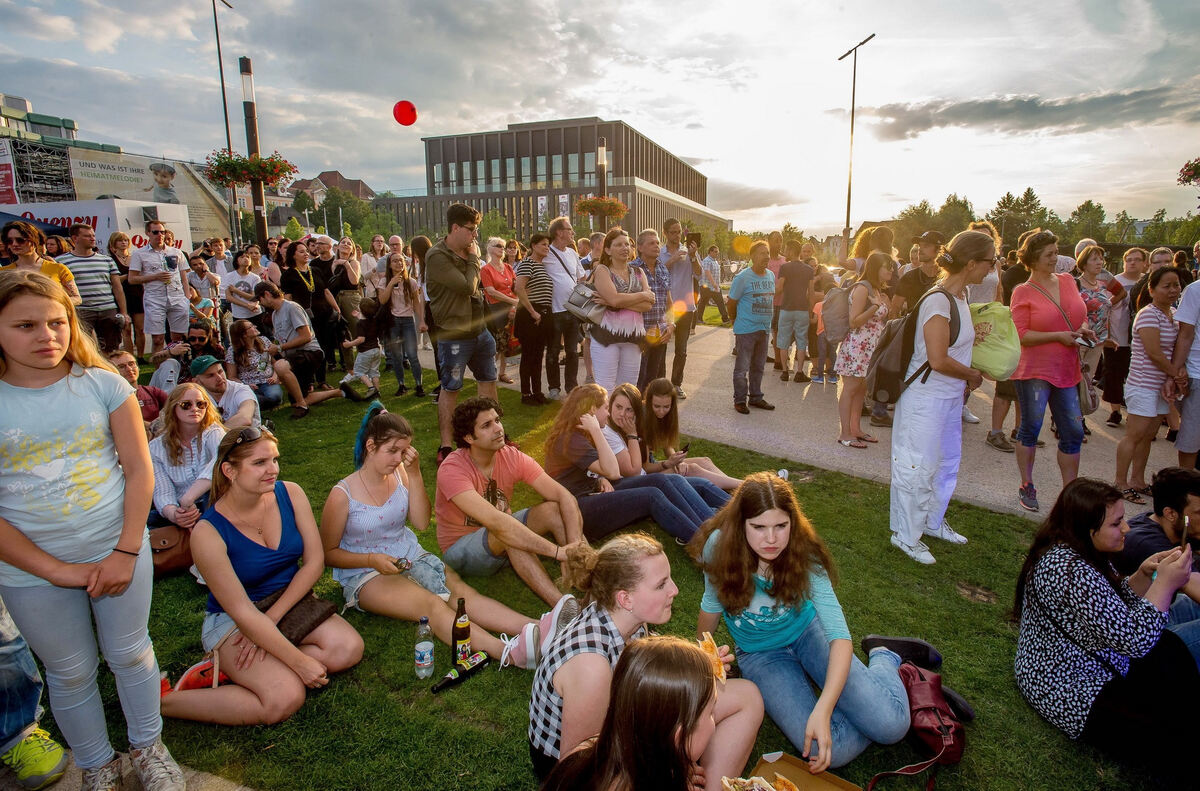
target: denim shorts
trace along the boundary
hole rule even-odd
[[[437,352],[442,368],[440,384],[443,390],[455,392],[463,388],[465,370],[469,367],[477,383],[489,383],[498,381],[495,363],[496,343],[490,332],[485,328],[474,339],[449,340],[439,340],[437,344]]]
[[[802,310],[781,310],[779,314],[778,335],[776,344],[777,348],[787,349],[794,340],[798,350],[806,349],[809,320],[809,312]]]
[[[206,613],[202,626],[202,647],[205,652],[209,652],[230,632],[237,628],[234,619],[226,612]]]
[[[1058,448],[1063,454],[1074,455],[1080,453],[1084,434],[1078,394],[1075,386],[1057,387],[1042,379],[1013,380],[1021,410],[1021,421],[1018,427],[1017,439],[1025,447],[1035,447],[1048,405],[1058,430]]]
[[[447,549],[443,554],[445,562],[456,571],[465,576],[491,576],[510,564],[506,555],[496,556],[490,551],[487,539],[488,531],[486,527],[480,527],[476,531],[461,538]],[[514,519],[526,525],[530,509],[526,508],[512,514]]]
[[[421,587],[438,596],[445,601],[449,601],[450,591],[446,584],[444,562],[437,556],[427,552],[423,552],[412,560],[412,567],[403,574]],[[382,575],[377,570],[367,570],[341,581],[346,608],[352,607],[364,612],[358,602],[360,591],[367,582]]]

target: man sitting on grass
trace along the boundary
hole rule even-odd
[[[492,398],[474,397],[456,405],[452,418],[453,437],[458,449],[450,453],[438,467],[435,504],[438,542],[446,563],[463,576],[488,576],[509,565],[541,599],[553,606],[562,596],[537,556],[541,555],[565,563],[567,547],[582,540],[582,519],[573,494],[551,478],[534,459],[509,444],[501,421],[502,407]],[[510,506],[516,482],[528,483],[545,501],[512,514]]]

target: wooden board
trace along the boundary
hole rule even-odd
[[[813,775],[809,771],[807,762],[784,752],[784,755],[771,764],[761,757],[751,774],[773,781],[776,773],[782,775],[796,784],[801,791],[828,791],[833,788],[842,791],[862,791],[861,787],[853,784],[828,772]]]

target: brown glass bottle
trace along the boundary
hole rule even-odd
[[[452,643],[455,663],[466,666],[472,653],[470,634],[471,630],[469,617],[466,612],[465,599],[460,597],[458,601],[456,615],[452,631]]]

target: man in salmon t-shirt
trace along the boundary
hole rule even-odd
[[[574,495],[550,477],[535,460],[508,443],[501,420],[502,407],[489,397],[475,397],[456,405],[452,420],[453,436],[458,449],[447,455],[437,470],[435,506],[438,542],[446,564],[464,576],[488,576],[510,564],[519,577],[542,599],[553,606],[562,596],[537,556],[545,556],[564,563],[568,547],[582,541],[582,520]],[[512,514],[510,505],[517,482],[528,483],[545,501]]]

